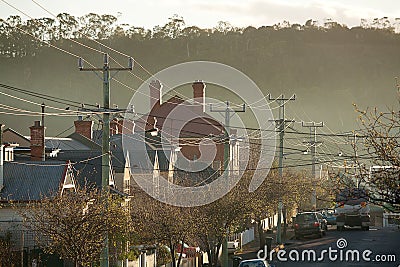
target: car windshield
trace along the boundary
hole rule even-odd
[[[253,260],[255,261],[251,261],[241,262],[239,266],[240,267],[266,267],[263,261],[259,260]]]
[[[315,215],[311,213],[308,213],[304,214],[298,214],[296,217],[296,222],[302,222],[315,220]]]

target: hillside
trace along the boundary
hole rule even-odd
[[[121,32],[116,29],[107,36],[100,39],[100,42],[131,56],[151,73],[155,73],[169,66],[179,63],[196,60],[205,60],[223,63],[238,69],[250,77],[263,91],[265,95],[269,93],[276,97],[282,93],[288,96],[295,93],[298,99],[288,105],[287,116],[296,120],[315,121],[324,121],[329,128],[336,131],[347,131],[358,127],[352,103],[356,103],[363,107],[389,107],[397,103],[395,98],[396,90],[394,77],[399,76],[400,64],[400,36],[389,29],[362,28],[358,27],[350,29],[338,24],[322,27],[306,25],[296,25],[238,29],[200,29],[195,27],[185,28],[177,24],[161,27],[152,31]],[[39,42],[26,34],[16,36],[18,28],[0,29],[0,79],[1,83],[77,101],[95,104],[102,101],[102,82],[96,75],[86,72],[79,72],[76,58]],[[56,46],[88,60],[97,66],[101,66],[102,56],[96,52],[85,48],[65,38],[55,37],[47,41]],[[137,64],[133,72],[137,78],[126,72],[118,73],[115,78],[135,89],[150,75]],[[1,122],[28,135],[28,128],[35,117],[22,116],[18,117],[2,114]],[[120,84],[112,82],[111,103],[125,108],[133,92]],[[71,125],[74,118],[47,118],[48,134],[57,134]],[[104,48],[87,38],[70,33],[71,38],[108,53],[122,64],[126,64],[126,58]],[[40,108],[2,95],[0,103],[26,109],[40,111]],[[226,95],[210,87],[206,94],[225,100]],[[61,104],[46,104],[64,108]],[[28,98],[39,103],[41,99]],[[28,96],[12,93],[25,98]],[[11,93],[1,88],[2,92]]]

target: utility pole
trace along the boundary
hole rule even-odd
[[[294,122],[291,120],[285,120],[285,104],[290,101],[295,101],[296,97],[294,93],[290,98],[285,98],[283,94],[276,98],[272,98],[268,94],[269,101],[276,101],[279,106],[279,119],[275,121],[278,126],[279,132],[279,169],[280,183],[283,179],[283,169],[284,147],[284,138],[285,126],[287,122]],[[281,230],[283,203],[280,195],[278,206],[278,213],[277,230],[276,241],[278,244],[282,244],[282,228]],[[286,216],[284,213],[284,221],[286,226]]]
[[[317,141],[316,132],[317,127],[322,127],[324,126],[323,122],[315,123],[317,122],[307,122],[307,123],[302,121],[302,127],[308,127],[310,131],[310,141],[306,143],[311,147],[312,168],[311,177],[312,186],[313,185],[311,197],[311,205],[313,210],[316,210],[316,203],[317,205],[316,198],[315,180],[316,172],[315,168],[316,162],[316,156],[315,158],[316,150],[316,145],[322,143]]]
[[[230,120],[233,115],[238,112],[245,112],[245,104],[243,104],[242,109],[239,110],[231,109],[229,101],[226,101],[226,105],[225,109],[214,109],[211,103],[210,106],[210,112],[219,112],[225,119],[225,124],[224,147],[224,175],[226,182],[227,188],[229,188],[229,175],[230,167],[229,169],[230,157]],[[228,267],[228,249],[227,245],[228,241],[228,229],[222,245],[222,267]]]
[[[225,133],[224,140],[225,138],[224,145],[224,174],[227,179],[228,177],[230,153],[230,120],[234,115],[236,113],[241,112],[245,112],[245,104],[243,104],[242,109],[238,110],[232,109],[230,106],[230,102],[226,100],[226,105],[225,109],[213,109],[213,107],[211,103],[210,106],[210,111],[213,112],[219,112],[225,119]]]
[[[361,180],[361,179],[362,178],[358,179],[357,174],[357,167],[358,167],[356,163],[358,158],[357,147],[357,134],[354,130],[353,136],[349,136],[348,139],[349,140],[352,147],[353,147],[354,153],[352,165],[351,169],[352,168],[354,168],[354,176],[357,188],[359,188]],[[361,173],[361,170],[360,171]]]
[[[90,71],[94,72],[101,71],[103,74],[102,80],[103,82],[103,122],[102,145],[102,190],[104,193],[107,189],[108,191],[110,172],[110,144],[109,140],[110,134],[110,112],[109,114],[110,106],[110,81],[113,77],[110,77],[110,71],[116,71],[115,75],[120,71],[131,71],[133,68],[133,59],[129,57],[128,60],[128,68],[110,68],[109,63],[109,55],[106,53],[104,53],[104,63],[102,68],[83,68],[83,62],[81,58],[79,58],[79,71]],[[104,248],[103,249],[100,260],[100,267],[109,267],[108,235],[107,233],[105,240]]]

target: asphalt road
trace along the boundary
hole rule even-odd
[[[330,229],[325,237],[321,238],[313,237],[306,237],[300,240],[290,240],[282,250],[278,254],[274,253],[272,261],[267,257],[268,261],[276,267],[297,266],[351,266],[374,267],[383,266],[400,267],[400,229],[378,228],[371,227],[370,231],[362,231],[359,229],[348,229],[339,232],[334,229]],[[244,258],[253,258],[257,257],[256,253],[244,255]]]

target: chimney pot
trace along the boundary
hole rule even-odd
[[[161,100],[162,90],[163,85],[157,80],[152,80],[150,83],[149,87],[150,91],[150,109],[153,109],[153,107],[162,105],[161,104]]]
[[[92,140],[92,133],[93,121],[86,121],[77,119],[79,120],[75,121],[74,122],[75,128],[75,132],[82,135],[91,140]]]
[[[193,95],[194,105],[193,103],[195,113],[201,113],[205,112],[205,92],[206,84],[201,80],[195,80],[192,85],[193,91]]]
[[[114,118],[110,123],[110,136],[121,133],[122,127],[121,121],[117,120],[119,119]]]

